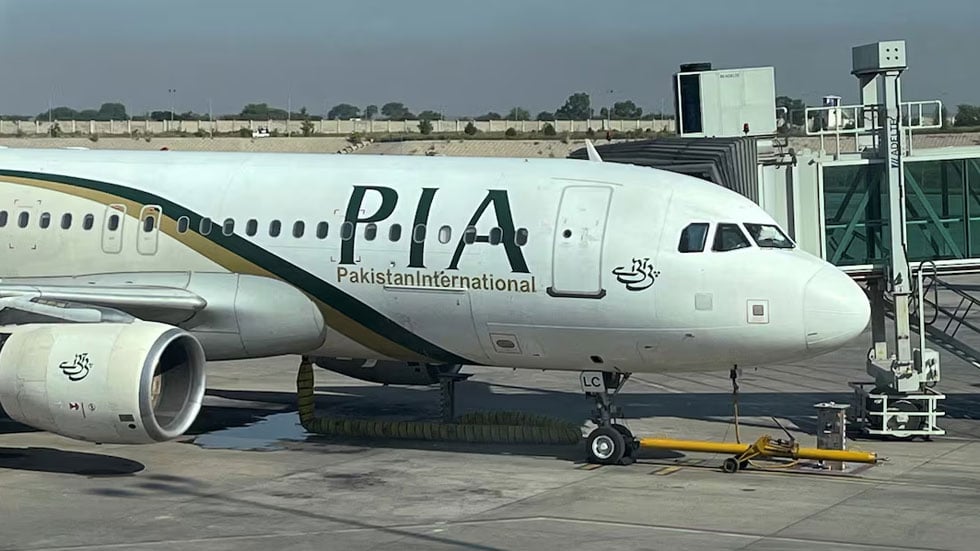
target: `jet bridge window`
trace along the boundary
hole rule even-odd
[[[750,247],[751,245],[737,224],[722,223],[718,225],[715,235],[712,250],[722,252]]]
[[[8,212],[5,210],[0,210],[0,227],[5,227],[8,221]]]
[[[791,249],[795,247],[794,243],[784,234],[778,226],[770,224],[763,224],[745,223],[744,226],[752,238],[760,248],[770,248]]]
[[[703,252],[709,227],[708,223],[693,223],[685,227],[682,231],[678,247],[678,251],[684,253],[699,252]]]
[[[278,220],[274,220],[270,222],[269,229],[269,235],[272,237],[278,237],[281,232],[281,222]]]
[[[83,229],[87,231],[91,230],[94,225],[94,215],[90,214],[86,214],[83,220]]]
[[[39,225],[41,229],[46,229],[50,226],[51,220],[51,215],[49,212],[45,212],[40,215]]]

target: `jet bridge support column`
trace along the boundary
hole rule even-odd
[[[866,433],[905,437],[944,434],[943,430],[935,426],[937,394],[930,389],[939,379],[938,353],[925,347],[925,342],[920,333],[920,347],[913,349],[911,338],[910,304],[914,289],[907,253],[906,203],[904,169],[903,117],[901,99],[901,73],[907,68],[904,41],[885,41],[852,48],[853,74],[859,78],[862,97],[865,101],[873,97],[882,103],[865,106],[865,113],[876,113],[877,131],[877,155],[885,164],[888,195],[889,225],[889,252],[883,280],[871,286],[872,298],[873,347],[869,354],[866,371],[874,377],[874,383],[851,383],[856,392],[855,422]],[[883,330],[882,286],[891,294],[894,306],[894,353],[888,354],[888,343]]]

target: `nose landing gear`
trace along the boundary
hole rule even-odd
[[[593,412],[592,421],[598,426],[589,435],[587,441],[588,461],[595,464],[612,465],[616,464],[627,465],[634,462],[636,453],[639,448],[639,442],[628,428],[621,424],[612,421],[622,415],[622,410],[612,404],[613,399],[629,378],[630,373],[590,372],[582,372],[581,377],[583,391],[596,402],[596,408]]]

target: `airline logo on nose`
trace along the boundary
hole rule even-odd
[[[630,266],[621,266],[612,270],[613,275],[615,275],[618,282],[624,284],[626,289],[630,291],[641,291],[650,288],[654,283],[656,279],[660,276],[660,272],[655,269],[649,258],[633,258]]]

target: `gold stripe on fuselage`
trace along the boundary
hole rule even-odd
[[[227,249],[194,231],[182,233],[177,231],[177,221],[168,215],[164,208],[160,229],[165,234],[233,273],[262,276],[282,280],[279,276]],[[432,361],[431,359],[414,352],[370,329],[317,298],[310,296],[320,310],[328,326],[366,347],[386,356],[409,361]],[[3,181],[31,187],[46,189],[89,200],[105,205],[116,204],[126,205],[127,212],[139,213],[144,205],[132,200],[110,193],[79,186],[43,180],[12,176],[1,176]],[[305,290],[299,289],[308,295]]]

